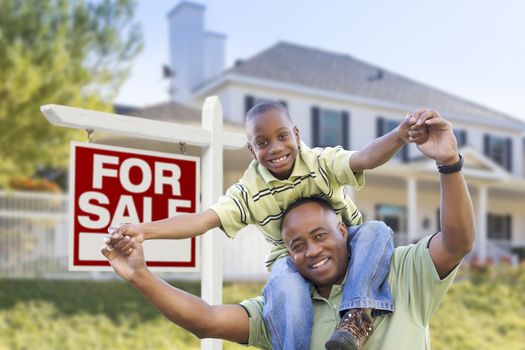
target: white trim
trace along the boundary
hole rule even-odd
[[[487,244],[488,240],[487,227],[487,221],[488,199],[488,190],[487,186],[478,186],[477,211],[477,250],[478,257],[483,263],[487,256]]]

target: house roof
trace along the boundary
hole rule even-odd
[[[468,116],[488,118],[492,120],[510,121],[520,123],[525,129],[525,122],[513,117],[458,97],[454,95],[394,73],[380,67],[372,65],[345,54],[341,54],[284,42],[281,42],[244,61],[239,62],[225,73],[245,76],[275,81],[339,93],[386,101],[403,105],[432,107],[444,113],[449,113],[460,116]]]

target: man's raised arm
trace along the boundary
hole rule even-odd
[[[101,252],[110,262],[112,267],[118,275],[132,285],[154,306],[167,318],[176,324],[201,338],[219,338],[241,343],[247,343],[249,338],[249,319],[245,310],[239,305],[225,305],[211,306],[200,298],[171,286],[154,274],[146,267],[142,245],[134,240],[130,240],[131,248],[129,254],[121,254],[118,249],[111,249],[107,245],[102,248]],[[106,243],[111,242],[107,238]]]
[[[430,254],[439,276],[443,278],[447,276],[473,248],[475,233],[474,215],[473,206],[463,174],[461,170],[453,172],[440,174],[441,195],[440,206],[440,215],[441,231],[433,237],[430,243]],[[433,116],[425,121],[429,129],[429,138],[427,142],[418,146],[421,152],[430,158],[436,160],[438,165],[452,166],[460,161],[458,153],[456,140],[449,122],[441,118],[437,112],[431,111]]]

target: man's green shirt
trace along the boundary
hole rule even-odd
[[[388,316],[375,317],[373,326],[374,331],[362,350],[430,350],[429,322],[451,285],[459,267],[455,268],[446,278],[440,279],[430,256],[428,246],[431,236],[421,240],[416,244],[396,248],[392,257],[388,281],[395,306],[395,312]],[[314,312],[314,322],[311,339],[311,349],[324,349],[324,345],[335,329],[339,321],[338,311],[342,298],[342,289],[340,285],[334,285],[328,299],[323,298],[314,290],[312,297]],[[249,345],[255,346],[262,349],[271,349],[271,337],[263,319],[263,309],[264,301],[262,297],[241,302],[250,315],[250,328]]]

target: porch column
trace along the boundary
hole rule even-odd
[[[407,225],[408,223],[407,231],[408,229],[407,236],[408,244],[409,244],[416,240],[419,236],[418,227],[417,196],[417,182],[415,178],[408,178],[407,183]]]
[[[478,193],[477,222],[476,237],[476,251],[478,256],[481,261],[484,261],[487,257],[487,239],[488,235],[487,228],[487,193],[488,191],[487,186],[483,185],[478,187]]]

